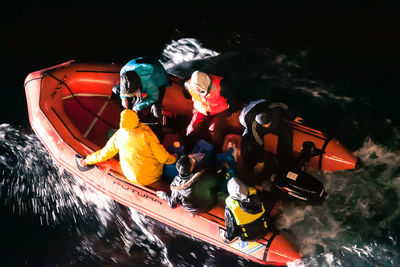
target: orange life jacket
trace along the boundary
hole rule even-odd
[[[188,90],[192,97],[194,109],[201,113],[205,115],[214,115],[224,111],[229,108],[229,106],[226,99],[220,95],[221,87],[220,83],[222,79],[222,77],[217,76],[209,74],[211,78],[212,82],[211,83],[211,87],[209,93],[204,97],[198,94],[197,92],[190,90],[190,84],[191,80],[188,81]]]

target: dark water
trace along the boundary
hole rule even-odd
[[[240,95],[247,100],[263,97],[284,102],[305,119],[305,124],[332,134],[360,157],[366,166],[361,170],[330,173],[312,173],[324,182],[328,197],[322,206],[301,206],[285,202],[276,226],[289,236],[305,256],[302,266],[398,266],[400,262],[400,205],[400,114],[398,110],[399,36],[398,5],[378,1],[343,3],[320,1],[265,3],[260,1],[204,2],[198,5],[198,1],[158,3],[135,5],[124,1],[102,2],[72,2],[49,5],[34,3],[25,6],[2,8],[0,22],[3,57],[1,72],[3,86],[0,110],[0,261],[2,266],[103,266],[107,265],[134,266],[257,266],[243,259],[187,236],[111,200],[81,183],[54,163],[29,126],[23,82],[28,73],[73,59],[85,62],[114,62],[123,64],[132,58],[143,55],[159,56],[169,71],[182,76],[189,76],[191,71],[198,68],[228,77],[233,80]]]

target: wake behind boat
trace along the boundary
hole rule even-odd
[[[263,238],[254,242],[246,242],[237,240],[228,245],[220,239],[219,230],[225,228],[223,202],[208,212],[193,217],[181,207],[174,209],[169,208],[166,202],[157,197],[156,191],[160,189],[141,186],[129,182],[123,175],[118,160],[113,159],[97,164],[95,168],[82,172],[78,169],[74,159],[76,154],[87,155],[103,147],[107,140],[107,132],[118,127],[121,105],[112,99],[112,87],[119,82],[119,73],[121,66],[113,64],[85,64],[71,61],[29,74],[24,82],[31,126],[55,160],[69,171],[95,188],[119,202],[180,230],[188,234],[253,261],[264,264],[275,265],[283,265],[301,258],[301,256],[293,244],[280,232],[270,232]],[[308,155],[308,167],[330,171],[355,168],[357,161],[353,154],[335,140],[318,131],[293,123],[293,150],[295,158],[303,155],[305,142],[312,142],[320,153]],[[163,101],[163,114],[167,120],[179,123],[181,119],[191,117],[192,102],[183,96],[183,81],[171,76],[171,85],[167,87]],[[238,113],[233,113],[225,122],[231,131],[225,139],[225,147],[227,141],[240,142],[241,126],[238,120]],[[281,184],[275,183],[276,188],[300,199],[314,196],[302,195],[306,190],[296,191],[296,180]],[[277,137],[270,133],[265,138],[264,150],[276,153]],[[167,147],[180,136],[166,127],[162,144]],[[317,198],[325,193],[319,186],[313,193]]]

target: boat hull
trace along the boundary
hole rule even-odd
[[[75,154],[86,155],[102,147],[107,139],[107,130],[118,127],[120,107],[112,100],[111,90],[114,85],[119,82],[119,71],[121,66],[110,64],[83,64],[70,61],[65,63],[29,74],[25,81],[25,88],[30,122],[33,129],[57,163],[64,167],[70,172],[96,189],[123,204],[186,233],[250,260],[263,264],[274,265],[282,265],[302,258],[296,248],[283,234],[270,232],[263,238],[254,242],[245,242],[238,240],[230,244],[223,243],[219,236],[219,229],[225,227],[224,218],[224,207],[222,202],[210,211],[193,217],[181,207],[174,209],[169,208],[166,202],[157,197],[156,192],[157,188],[145,187],[131,183],[123,175],[118,161],[113,159],[97,164],[96,167],[84,172],[79,171],[75,163]],[[186,101],[179,106],[178,113],[185,114],[191,109],[190,102]],[[179,90],[179,84],[173,83],[174,90]]]

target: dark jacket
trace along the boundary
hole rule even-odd
[[[232,112],[236,112],[240,108],[242,103],[240,98],[238,95],[237,90],[235,90],[233,83],[234,82],[227,78],[225,78],[221,80],[221,88],[220,95],[226,99],[227,99],[227,103],[229,104],[229,111]]]
[[[217,199],[218,181],[211,171],[203,170],[185,177],[179,175],[174,178],[170,186],[171,194],[169,197],[166,193],[158,195],[166,201],[171,208],[176,208],[180,203],[186,211],[196,214],[206,212],[214,207]]]
[[[258,137],[262,138],[265,134],[272,133],[277,135],[281,135],[287,129],[287,125],[283,120],[293,120],[295,117],[290,111],[286,105],[282,103],[268,103],[265,99],[260,99],[249,103],[242,111],[239,118],[240,122],[245,128],[243,135],[248,134],[252,135],[257,141]],[[271,124],[268,128],[262,127],[264,126],[258,124],[255,120],[256,115],[263,112],[267,112],[271,118]],[[256,141],[262,146],[262,142]]]

